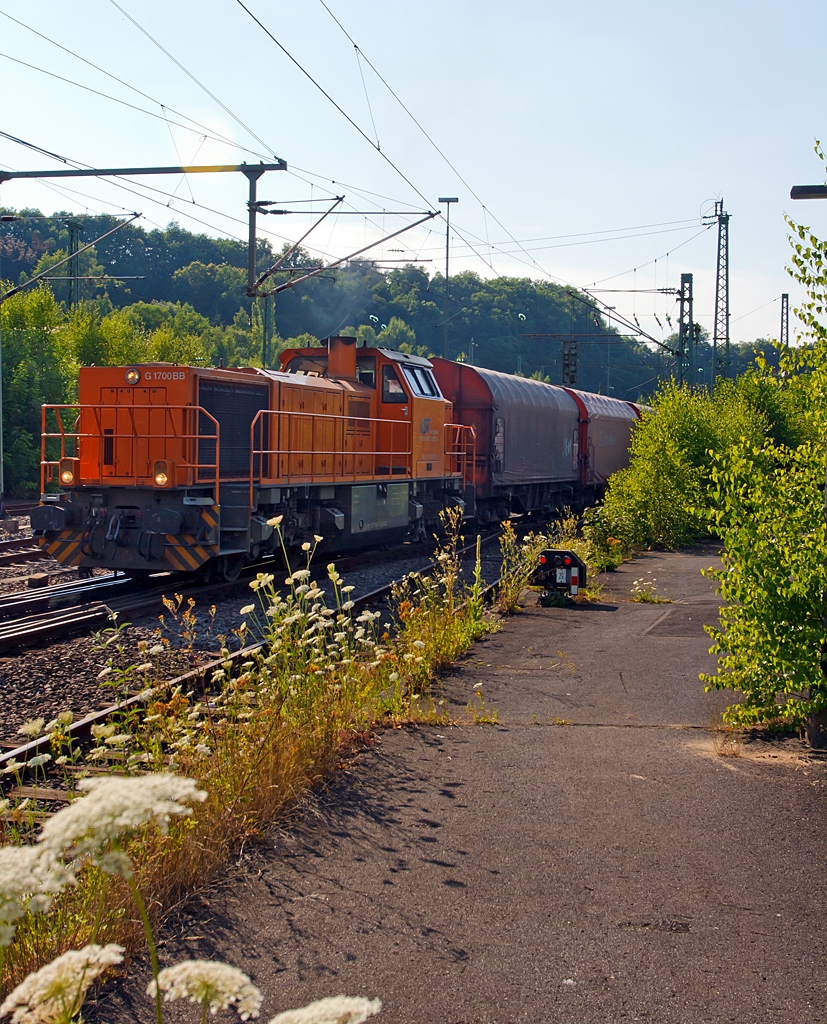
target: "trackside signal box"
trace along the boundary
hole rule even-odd
[[[533,573],[531,582],[544,587],[544,598],[557,594],[577,596],[580,586],[585,585],[587,572],[586,565],[573,551],[562,549],[545,549],[540,553],[539,566]]]

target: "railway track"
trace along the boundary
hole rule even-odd
[[[48,557],[48,553],[37,545],[32,538],[19,538],[0,541],[0,566],[18,563]]]
[[[101,627],[115,614],[122,622],[124,615],[134,616],[162,609],[162,598],[174,592],[189,598],[210,597],[231,591],[254,577],[257,571],[272,571],[278,561],[272,558],[246,568],[238,580],[205,585],[196,574],[162,572],[140,581],[121,572],[0,595],[0,655],[93,631]],[[420,554],[425,558],[426,545],[400,546],[391,549],[340,558],[336,562],[338,571],[345,573],[373,564],[383,564],[401,558]],[[485,542],[496,538],[499,534],[492,534]],[[390,593],[390,585],[384,591]]]
[[[74,746],[85,746],[91,738],[93,726],[105,724],[114,715],[146,702],[145,694],[136,694],[104,708],[92,712],[72,723],[66,731]],[[165,690],[179,686],[203,688],[205,679],[228,660],[235,662],[243,660],[262,647],[262,642],[240,648],[226,658],[212,659],[183,674],[162,682],[157,688]],[[13,762],[23,765],[50,750],[50,736],[44,735],[0,754],[0,797],[2,793],[3,770]],[[385,607],[396,581],[391,581],[353,598],[354,606],[352,612],[354,616],[369,608]],[[65,792],[50,786],[27,786],[18,784],[4,795],[22,799],[26,797],[43,801],[60,801],[66,799]],[[500,582],[499,578],[485,588],[484,595],[489,600]],[[475,551],[476,543],[460,549],[461,556]],[[225,583],[211,588],[201,588],[199,593],[204,594],[206,589],[228,588],[234,585]],[[486,545],[498,539],[499,534],[492,534],[481,542]],[[27,767],[22,767],[15,773],[21,781],[26,776]],[[2,642],[2,622],[3,604],[0,598],[0,645]],[[436,567],[432,563],[420,571],[427,574]],[[157,602],[157,594],[145,599]],[[65,591],[72,590],[70,586],[62,585]],[[123,577],[123,583],[135,582]],[[169,581],[163,591],[169,593]],[[136,609],[133,602],[130,611]],[[49,588],[57,591],[60,587]]]

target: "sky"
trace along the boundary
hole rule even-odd
[[[0,168],[18,170],[286,161],[289,170],[268,173],[259,180],[258,196],[294,213],[259,218],[259,232],[277,247],[300,238],[338,195],[346,199],[303,243],[326,261],[343,257],[441,208],[439,197],[457,197],[450,219],[450,270],[555,281],[587,288],[656,339],[667,336],[677,317],[676,297],[651,290],[679,286],[681,272],[694,274],[695,319],[709,330],[713,326],[717,225],[704,219],[722,198],[729,220],[731,340],[778,337],[782,291],[797,305],[803,294],[786,272],[790,252],[785,214],[827,236],[827,203],[790,201],[790,186],[824,182],[825,170],[812,149],[825,121],[822,74],[827,3],[803,0],[794,6],[775,0],[695,0],[690,6],[645,0],[599,0],[578,4],[533,0],[508,5],[484,0],[306,0],[280,4],[261,0],[37,0],[0,0],[0,131],[48,152],[50,157],[0,135]],[[14,180],[0,184],[0,205],[79,213],[141,213],[147,230],[175,221],[189,230],[246,239],[247,180],[239,173],[59,181]],[[416,259],[428,273],[445,273],[446,223],[441,215],[365,252],[383,268]]]

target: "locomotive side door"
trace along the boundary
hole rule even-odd
[[[449,471],[445,464],[445,443],[446,403],[429,368],[417,365],[403,365],[402,370],[407,383],[412,393],[412,469],[414,478],[442,477]]]
[[[381,364],[380,415],[382,422],[378,424],[374,472],[376,476],[404,476],[410,474],[409,425],[410,421],[411,399],[403,383],[401,369],[389,361]]]

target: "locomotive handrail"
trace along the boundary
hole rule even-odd
[[[41,493],[45,493],[46,484],[54,480],[54,471],[62,459],[69,457],[81,459],[82,450],[81,441],[85,438],[99,441],[97,457],[98,477],[85,477],[79,482],[99,486],[122,479],[135,480],[146,475],[131,472],[122,476],[105,477],[103,473],[105,444],[110,441],[113,446],[119,440],[130,440],[130,466],[134,467],[136,459],[135,442],[159,440],[182,442],[176,449],[175,459],[168,456],[165,444],[163,456],[149,457],[149,463],[161,459],[173,462],[177,469],[192,470],[192,485],[214,486],[216,502],[220,477],[220,424],[214,416],[201,406],[139,404],[126,406],[84,403],[44,404],[42,408],[41,459]],[[151,412],[163,414],[164,425],[163,430],[139,429],[135,421],[134,412]],[[181,412],[181,427],[188,421],[200,427],[202,415],[214,428],[213,434],[180,430],[173,412]],[[201,440],[215,443],[214,462],[198,461]],[[97,426],[97,431],[78,429],[83,412],[91,414]],[[47,459],[48,441],[60,439],[60,456],[58,460]],[[110,412],[115,414],[115,426],[110,434],[105,431],[100,414]],[[67,410],[72,410],[76,413],[72,430],[67,429],[60,414]],[[57,431],[47,431],[47,417],[50,412],[54,414],[57,424]],[[200,471],[215,471],[210,475],[215,479],[199,480]],[[129,431],[116,430],[126,415]],[[190,456],[195,455],[194,460],[186,454],[187,442],[194,442]],[[67,455],[67,441],[71,441],[74,455]]]
[[[461,475],[463,487],[467,486],[469,482],[469,475],[473,479],[476,456],[476,431],[473,425],[451,423],[445,424],[446,436],[445,448],[446,456],[450,462],[451,474],[457,473]],[[449,436],[449,431],[453,431],[453,436]]]
[[[399,477],[410,478],[412,449],[411,439],[412,427],[410,421],[363,416],[353,412],[344,414],[265,409],[257,412],[250,425],[250,492],[249,497],[250,509],[254,508],[254,486],[263,486],[263,481],[307,484],[320,481],[371,480],[378,476],[376,460],[383,456],[388,456],[387,474],[389,478]],[[358,436],[358,423],[390,427],[390,448],[348,449],[345,442],[350,428],[354,439]],[[290,446],[290,417],[311,422],[310,448]],[[272,432],[272,424],[269,430],[265,417],[279,417],[276,426],[278,448],[264,447],[264,442]],[[321,424],[326,425],[332,436],[334,448],[325,448],[315,442]],[[323,458],[342,459],[342,466],[326,468],[322,471],[316,470],[317,460]],[[296,457],[309,457],[310,469],[292,470],[292,460]],[[272,457],[279,459],[278,472],[270,473],[263,471],[267,460]],[[371,460],[372,470],[360,472],[355,468],[359,458]],[[394,434],[401,428],[404,434],[401,448],[394,445]],[[344,459],[353,459],[353,469],[344,470]],[[393,462],[396,457],[406,460],[404,466],[394,466]],[[281,445],[281,436],[286,430],[288,447]],[[287,458],[286,471],[282,471],[280,461],[283,456]],[[379,431],[370,429],[368,436],[373,440]],[[256,434],[259,430],[259,447],[256,447]],[[286,428],[282,425],[282,417],[288,422]],[[256,472],[256,459],[260,466]],[[404,474],[395,471],[403,468]]]

